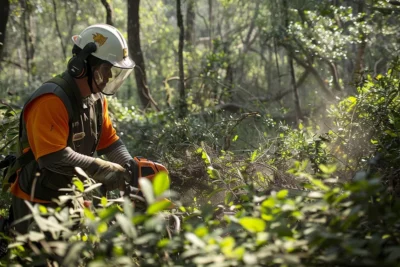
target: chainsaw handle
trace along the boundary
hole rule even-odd
[[[139,166],[137,162],[136,157],[133,159],[132,159],[124,165],[124,167],[129,174],[131,178],[130,182],[128,183],[132,186],[138,188],[139,169]]]
[[[106,197],[107,195],[107,190],[105,186],[106,185],[101,185],[99,189],[100,193],[102,197]]]

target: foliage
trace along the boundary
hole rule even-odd
[[[335,146],[336,154],[340,162],[344,165],[346,169],[354,171],[365,166],[369,158],[374,157],[378,162],[377,168],[381,170],[385,175],[385,179],[390,180],[391,187],[395,186],[398,170],[393,166],[398,166],[399,162],[398,150],[399,146],[398,140],[399,126],[399,94],[398,90],[399,82],[399,60],[393,61],[393,66],[385,76],[381,75],[374,77],[367,75],[362,85],[358,89],[358,95],[348,97],[342,101],[336,106],[332,106],[329,111],[331,117],[333,118],[332,125],[337,130],[336,132],[330,131],[335,138]]]
[[[102,199],[102,207],[94,209],[61,207],[54,209],[36,205],[33,210],[38,227],[26,236],[21,236],[10,246],[12,251],[2,262],[6,264],[17,261],[28,265],[48,260],[57,261],[64,266],[86,265],[90,266],[107,265],[117,266],[124,265],[155,266],[313,266],[324,264],[330,266],[347,266],[356,263],[364,266],[391,265],[397,262],[399,246],[398,238],[399,210],[399,201],[384,193],[383,187],[375,175],[369,172],[362,171],[357,174],[354,180],[345,184],[342,188],[329,185],[329,180],[321,181],[304,172],[300,169],[292,169],[296,175],[307,177],[311,190],[293,198],[288,190],[273,191],[270,196],[258,193],[249,187],[245,187],[245,196],[242,202],[216,206],[210,203],[199,206],[187,207],[176,205],[180,209],[168,210],[164,197],[172,195],[166,191],[162,194],[155,184],[153,189],[142,191],[150,204],[145,211],[137,210],[130,200],[126,198],[116,202]],[[68,199],[76,201],[78,196],[89,192],[91,186],[84,184],[85,190],[77,190],[76,196],[71,196],[63,199],[60,204]],[[70,226],[80,221],[80,227],[76,229]],[[52,242],[46,235],[58,239]],[[141,180],[142,189],[147,180]]]

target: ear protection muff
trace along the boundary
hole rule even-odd
[[[73,56],[69,61],[67,66],[68,72],[73,78],[79,79],[85,77],[87,72],[87,64],[86,60],[89,55],[97,50],[97,45],[93,42],[89,42],[78,54]]]

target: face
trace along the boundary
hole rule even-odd
[[[95,67],[93,71],[93,89],[97,89],[94,91],[99,92],[101,92],[106,86],[109,81],[113,77],[111,69],[112,69],[112,65],[108,63],[103,63],[100,65]]]

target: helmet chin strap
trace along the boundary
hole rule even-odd
[[[87,62],[87,66],[88,72],[87,74],[88,78],[88,83],[91,93],[94,94],[95,92],[94,93],[92,84],[93,80],[93,75],[92,68]]]

